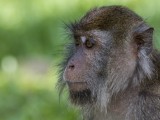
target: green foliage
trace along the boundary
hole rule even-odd
[[[53,85],[51,90],[51,85],[49,85],[49,80],[41,80],[43,81],[35,80],[35,81],[31,79],[31,80],[26,81],[25,78],[21,78],[21,81],[17,80],[10,80],[10,77],[2,77],[5,73],[2,72],[1,75],[0,79],[4,80],[1,80],[0,91],[0,120],[77,120],[78,116],[77,118],[78,111],[74,108],[67,104],[68,103],[66,97],[63,97],[64,95],[61,98],[59,102],[59,95],[56,93],[59,91],[54,90],[54,89]],[[18,79],[19,74],[17,72],[15,78],[16,79]],[[47,86],[45,82],[48,82],[48,86]]]
[[[11,54],[15,56],[29,56],[37,54],[46,55],[44,56],[58,55],[62,52],[60,51],[62,43],[63,45],[66,42],[64,32],[62,29],[64,20],[66,22],[73,21],[83,15],[86,11],[95,6],[110,5],[116,4],[123,5],[127,6],[135,11],[144,17],[150,24],[156,28],[156,31],[160,31],[158,29],[160,26],[159,22],[160,16],[159,17],[160,11],[159,7],[160,1],[154,0],[120,0],[122,1],[116,0],[102,0],[100,1],[94,0],[40,0],[0,0],[0,42],[1,40],[0,49],[0,58],[7,54]]]

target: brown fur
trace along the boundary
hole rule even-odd
[[[125,7],[119,6],[110,6],[108,7],[104,7],[96,8],[88,12],[80,21],[67,26],[71,32],[71,36],[74,40],[69,48],[69,52],[62,66],[62,70],[59,83],[68,85],[71,101],[71,102],[82,107],[84,119],[89,120],[160,120],[160,53],[153,48],[153,33],[154,29],[147,24],[142,18],[132,11]],[[91,41],[94,43],[92,47],[86,47],[86,41]]]

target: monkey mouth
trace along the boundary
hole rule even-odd
[[[67,81],[67,85],[68,85],[70,91],[76,91],[74,92],[78,91],[76,92],[81,91],[88,89],[88,87],[87,82],[75,82]]]

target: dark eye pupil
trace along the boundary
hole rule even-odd
[[[86,40],[86,47],[88,48],[92,48],[94,44],[94,42],[90,40]]]
[[[92,43],[88,40],[86,42],[86,46],[88,47],[92,47]]]

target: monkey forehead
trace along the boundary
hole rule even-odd
[[[134,25],[136,22],[143,21],[143,19],[135,13],[127,8],[126,7],[118,6],[106,6],[104,7],[96,8],[91,10],[83,17],[82,18],[79,22],[72,23],[70,27],[73,30],[71,31],[81,30],[85,30],[87,31],[96,29],[103,30],[113,30],[111,29],[117,30],[119,29],[124,31],[127,28]]]
[[[109,31],[95,30],[92,30],[88,31],[78,31],[75,33],[77,37],[78,35],[80,37],[82,42],[85,43],[86,39],[89,37],[93,38],[94,40],[95,41],[96,41],[101,44],[103,45],[107,45],[104,43],[108,43],[112,41],[113,40],[113,36],[111,32]]]
[[[110,31],[94,30],[90,30],[92,31],[88,31],[89,34],[95,38],[95,40],[101,43],[102,43],[102,46],[104,44],[105,46],[105,43],[111,42],[113,39],[113,37]]]

